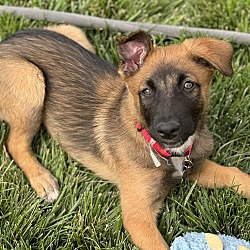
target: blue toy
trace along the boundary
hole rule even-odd
[[[250,242],[248,242],[242,239],[238,239],[234,237],[225,235],[216,235],[208,233],[204,233],[190,232],[192,233],[187,233],[182,236],[177,237],[173,242],[170,248],[170,250],[250,250]]]

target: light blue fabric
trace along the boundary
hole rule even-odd
[[[192,233],[187,233],[182,236],[177,237],[172,244],[170,248],[172,250],[210,250],[210,249],[207,245],[207,244],[204,233],[190,232]],[[250,242],[248,242],[242,239],[238,239],[234,237],[225,235],[217,235],[222,239],[223,245],[223,250],[238,250],[238,246],[241,245],[246,247],[250,249]]]

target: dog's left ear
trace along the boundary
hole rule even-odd
[[[232,66],[233,47],[229,43],[225,41],[212,38],[207,38],[203,37],[205,38],[192,39],[188,39],[183,42],[183,46],[184,44],[191,52],[194,58],[198,62],[211,67],[220,71],[222,74],[227,76],[232,75],[233,71]]]
[[[153,47],[149,36],[145,32],[141,31],[137,31],[128,36],[123,36],[118,38],[117,41],[117,50],[120,61],[119,68],[119,73],[123,76],[130,76],[137,72],[143,63],[149,52]]]

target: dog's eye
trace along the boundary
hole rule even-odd
[[[149,88],[145,88],[140,92],[144,94],[143,95],[147,96],[151,96],[153,93],[153,91]]]
[[[190,81],[186,81],[183,86],[185,90],[189,91],[193,89],[195,87],[195,83],[194,83]]]

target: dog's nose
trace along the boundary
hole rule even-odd
[[[157,125],[157,131],[160,136],[164,139],[168,139],[171,140],[177,137],[178,137],[180,130],[180,123],[176,121],[171,121],[169,122],[162,122]]]

